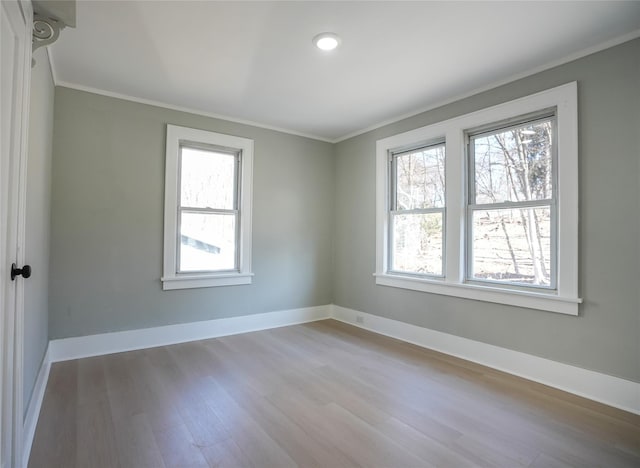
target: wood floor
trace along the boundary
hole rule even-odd
[[[640,417],[458,359],[383,337],[332,320],[170,346],[53,364],[28,467],[275,467],[467,467],[471,466],[534,467],[640,467]]]

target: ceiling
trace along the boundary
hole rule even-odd
[[[395,2],[335,2],[77,1],[76,29],[65,29],[50,51],[57,84],[151,101],[333,141],[462,96],[640,35],[640,2]],[[336,32],[342,39],[341,47],[331,53],[321,52],[310,42],[318,32]]]

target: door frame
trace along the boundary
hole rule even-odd
[[[26,180],[28,137],[30,81],[31,73],[33,8],[30,0],[2,0],[0,15],[7,15],[7,20],[14,24],[18,42],[14,62],[15,69],[13,77],[15,84],[12,89],[11,98],[14,105],[10,106],[2,105],[2,113],[9,111],[10,116],[3,115],[2,120],[10,119],[11,124],[9,154],[1,154],[1,158],[7,158],[8,184],[0,189],[0,197],[10,200],[6,205],[8,224],[0,227],[0,239],[8,245],[0,245],[0,286],[3,290],[1,296],[0,334],[4,350],[0,350],[0,415],[2,427],[7,428],[7,434],[0,434],[0,462],[3,468],[22,467],[25,463],[23,451],[24,419],[23,386],[24,327],[24,281],[18,277],[14,283],[9,277],[12,263],[16,263],[20,268],[25,262]],[[13,303],[14,307],[5,307],[7,298]],[[8,226],[13,222],[17,226]]]

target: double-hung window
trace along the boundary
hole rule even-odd
[[[398,151],[390,153],[390,172],[391,178],[390,189],[390,239],[389,260],[390,270],[401,273],[441,277],[444,270],[443,255],[444,243],[445,197],[445,147],[443,141],[416,148]]]
[[[571,83],[556,88],[377,141],[376,224],[376,284],[576,315],[578,311],[578,257],[577,84]]]
[[[467,233],[469,258],[467,276],[469,280],[551,289],[555,289],[556,249],[553,243],[556,237],[555,154],[555,111],[548,111],[541,116],[522,118],[519,123],[468,133],[469,198],[468,203]]]
[[[247,284],[251,282],[251,183],[253,148],[253,140],[200,130],[167,125],[167,138],[165,197],[165,240],[163,289],[174,289]]]

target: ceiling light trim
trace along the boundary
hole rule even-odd
[[[316,47],[324,52],[330,52],[336,50],[341,44],[341,38],[336,34],[332,32],[325,32],[315,35],[312,41]]]
[[[328,143],[336,143],[336,141],[316,135],[306,133],[253,121],[209,112],[188,107],[175,105],[160,101],[137,97],[73,83],[61,80],[54,84],[58,86],[99,95],[141,104],[167,109],[235,123],[297,136]]]

